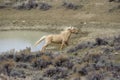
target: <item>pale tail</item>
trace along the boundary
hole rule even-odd
[[[46,36],[44,36],[40,38],[34,45],[35,46],[37,46],[40,42],[46,38]]]

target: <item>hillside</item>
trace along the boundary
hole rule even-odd
[[[34,30],[39,32],[40,31],[48,32],[52,34],[52,33],[56,33],[60,32],[63,28],[70,26],[73,26],[80,30],[78,34],[73,34],[70,39],[69,44],[69,46],[66,46],[61,52],[58,48],[57,49],[58,45],[52,45],[56,48],[54,49],[48,49],[43,53],[39,51],[32,52],[30,47],[23,50],[17,51],[13,49],[9,51],[3,52],[0,55],[0,79],[5,80],[119,80],[120,78],[120,0],[30,0],[34,2],[29,2],[25,0],[0,0],[0,31],[9,31],[20,30],[18,31],[24,30],[28,31],[27,30],[32,32]],[[3,46],[1,45],[0,45],[1,48]],[[31,35],[32,36],[35,34]]]

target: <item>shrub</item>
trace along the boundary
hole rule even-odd
[[[120,5],[113,7],[110,9],[109,8],[109,12],[119,11],[120,9]]]
[[[50,67],[48,68],[47,68],[44,72],[43,76],[48,77],[52,77],[50,78],[55,79],[66,78],[67,77],[68,71],[66,68],[56,67]]]
[[[81,77],[78,73],[74,73],[68,77],[69,79],[70,80],[81,80],[80,77]]]
[[[96,45],[107,45],[109,43],[105,40],[100,38],[96,38]]]
[[[120,2],[120,0],[109,0],[109,2]]]
[[[14,69],[15,63],[13,60],[8,60],[0,62],[0,72],[7,73],[7,75],[10,75],[10,73],[12,69],[13,67]]]
[[[0,9],[6,8],[6,6],[4,4],[0,4]]]
[[[32,67],[37,69],[41,69],[46,68],[48,65],[52,64],[52,63],[49,57],[47,56],[42,56],[42,57],[34,59],[32,62]]]
[[[39,3],[38,5],[38,9],[41,10],[45,11],[50,9],[52,6],[47,3]]]
[[[65,67],[71,69],[73,66],[73,64],[70,60],[68,56],[64,54],[65,55],[59,55],[54,59],[53,64],[58,67]]]
[[[25,78],[26,76],[25,77],[25,72],[22,70],[12,69],[10,73],[10,76],[14,77]]]
[[[84,63],[82,64],[78,64],[74,65],[74,66],[72,70],[76,73],[81,74],[79,75],[83,76],[88,74],[87,68],[86,70],[87,64],[88,63]]]
[[[103,74],[99,72],[96,72],[89,74],[88,77],[89,80],[103,80],[104,78]]]
[[[24,3],[22,2],[18,2],[14,4],[13,7],[14,9],[18,9],[19,10],[24,9]]]
[[[82,7],[82,5],[80,6],[76,5],[72,3],[65,2],[61,5],[67,9],[71,9],[75,10]]]
[[[29,62],[34,58],[36,57],[34,55],[24,54],[25,53],[21,54],[15,55],[14,60],[17,62]]]
[[[18,9],[22,9],[29,10],[33,8],[35,8],[39,5],[33,0],[26,0],[28,1],[16,2],[13,6],[13,8]]]

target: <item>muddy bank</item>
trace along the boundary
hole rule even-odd
[[[21,21],[15,24],[14,24],[10,21],[6,22],[6,20],[3,26],[1,23],[0,27],[0,31],[10,31],[11,30],[12,31],[17,30],[21,30],[36,31],[44,31],[49,32],[47,31],[53,32],[57,32],[62,30],[66,27],[72,26],[76,27],[81,30],[82,29],[86,29],[87,31],[87,28],[91,28],[89,31],[92,29],[95,29],[93,30],[98,29],[112,29],[113,30],[120,29],[120,23],[118,22],[108,22],[94,21],[79,21],[79,23],[73,24],[67,23],[69,24],[38,24],[34,23],[34,20],[33,23],[26,22],[26,21],[22,23],[21,22]]]
[[[60,27],[62,28],[59,28],[55,26],[48,26],[50,25],[43,26],[45,25],[41,26],[43,25],[33,26],[28,26],[22,25],[24,26],[20,25],[22,26],[2,26],[0,27],[0,31],[9,31],[20,30],[24,30],[28,31],[26,30],[31,31],[49,31],[47,30],[51,31],[55,30],[53,31],[58,30],[62,30],[63,26]],[[64,25],[64,27],[65,27],[65,26]]]
[[[108,80],[112,79],[115,80],[119,80],[120,76],[120,56],[120,35],[118,36],[117,36],[106,38],[101,38],[99,37],[95,39],[94,38],[95,42],[88,41],[84,43],[81,43],[67,50],[67,52],[48,52],[48,51],[44,53],[38,52],[31,52],[31,49],[29,48],[22,50],[19,52],[17,52],[13,50],[10,51],[0,55],[0,75],[1,73],[0,78],[8,78],[14,80],[22,79],[23,80],[41,80],[39,79],[46,80],[77,80],[95,80],[93,79],[102,80]]]

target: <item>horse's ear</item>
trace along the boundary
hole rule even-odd
[[[72,31],[72,27],[71,26],[68,30],[71,32]]]

